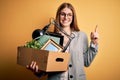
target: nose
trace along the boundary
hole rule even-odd
[[[65,14],[64,19],[67,19],[68,17],[68,15],[66,15]]]

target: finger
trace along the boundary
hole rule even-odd
[[[33,71],[36,67],[36,62],[34,62],[33,67],[32,65]]]
[[[29,65],[26,65],[26,68],[29,68]]]
[[[94,38],[94,33],[92,31],[90,37],[93,38]]]
[[[39,71],[38,66],[39,65],[36,65],[36,69],[35,72],[38,72]]]
[[[98,29],[98,25],[96,25],[95,30],[96,33]]]
[[[34,62],[33,60],[30,65],[30,68],[33,68]]]

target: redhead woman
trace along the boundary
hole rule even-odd
[[[39,77],[44,76],[42,75],[48,74],[48,79],[46,80],[86,80],[86,74],[85,76],[84,66],[86,67],[90,66],[91,63],[95,57],[98,51],[98,36],[99,38],[97,31],[97,27],[96,27],[94,32],[91,32],[90,37],[91,41],[89,45],[88,43],[88,39],[86,34],[85,33],[85,32],[80,31],[80,29],[78,27],[76,15],[74,7],[73,8],[72,4],[68,3],[62,3],[58,8],[56,15],[56,21],[64,30],[65,31],[71,36],[75,35],[74,36],[74,37],[69,45],[65,51],[70,53],[70,59],[68,67],[68,70],[64,72],[56,72],[46,73],[39,70],[38,67],[37,63],[34,61],[29,65],[28,66],[30,70],[32,70],[38,74],[35,74]],[[61,33],[64,37],[64,45],[62,46],[65,46],[67,44],[68,40],[69,40],[67,36],[63,34],[58,30],[55,28],[54,32]]]

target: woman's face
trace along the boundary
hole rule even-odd
[[[60,24],[64,27],[70,27],[70,25],[72,22],[73,18],[73,14],[71,10],[72,9],[70,9],[66,7],[67,8],[62,9],[60,13]]]

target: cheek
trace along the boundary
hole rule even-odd
[[[60,24],[62,20],[62,19],[60,16],[59,18]]]
[[[73,18],[71,18],[71,23],[73,20]]]
[[[73,20],[71,18],[70,22],[71,24]]]
[[[62,18],[59,19],[60,23],[61,24],[62,24],[64,19]]]

